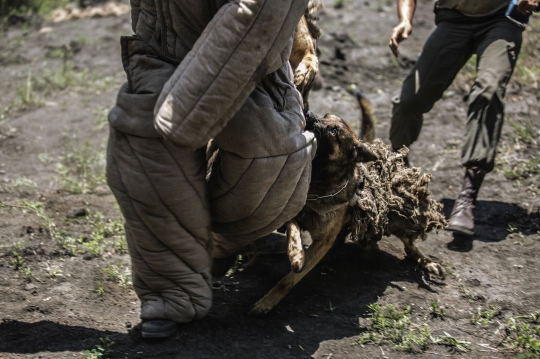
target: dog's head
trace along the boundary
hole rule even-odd
[[[377,159],[377,157],[365,144],[358,140],[356,133],[349,123],[337,116],[328,114],[319,119],[308,110],[305,115],[307,124],[306,129],[314,133],[318,143],[316,160],[320,161],[329,162],[342,167],[361,162],[369,162]]]

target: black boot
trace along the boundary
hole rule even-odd
[[[455,232],[457,234],[468,236],[472,236],[474,233],[474,216],[473,212],[476,202],[477,195],[486,173],[484,170],[477,167],[470,167],[466,169],[461,192],[456,200],[450,216],[446,230]]]
[[[151,339],[158,338],[165,338],[170,337],[176,334],[177,328],[177,323],[173,321],[163,319],[161,320],[151,320],[143,321],[141,328],[141,334],[143,338],[147,338]]]

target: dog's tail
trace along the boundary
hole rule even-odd
[[[362,114],[361,119],[360,138],[363,142],[372,143],[375,138],[375,126],[376,120],[373,107],[371,103],[367,98],[355,85],[350,87],[350,92],[355,96],[357,100]]]

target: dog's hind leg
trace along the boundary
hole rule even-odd
[[[420,265],[422,269],[428,272],[444,278],[445,271],[441,265],[425,257],[415,245],[413,239],[407,238],[400,238],[404,245],[407,256],[407,258]]]
[[[305,255],[302,242],[301,230],[297,222],[293,218],[287,225],[287,229],[288,249],[287,251],[291,265],[291,269],[295,272],[301,272],[304,265]]]
[[[265,314],[272,310],[295,285],[312,269],[316,266],[321,259],[328,251],[334,243],[335,239],[341,228],[338,226],[331,226],[321,237],[323,238],[313,238],[313,243],[307,250],[305,255],[306,259],[303,270],[299,273],[292,271],[283,278],[274,288],[255,304],[250,312],[252,314]],[[337,218],[336,222],[341,223]]]

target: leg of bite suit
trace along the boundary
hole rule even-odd
[[[210,219],[206,189],[204,151],[184,151],[160,138],[145,138],[133,136],[111,129],[108,151],[107,177],[109,185],[116,197],[126,220],[126,234],[132,262],[134,288],[142,303],[141,316],[142,320],[167,319],[177,322],[186,322],[203,317],[210,309],[212,298],[210,269],[212,244],[210,234]]]

